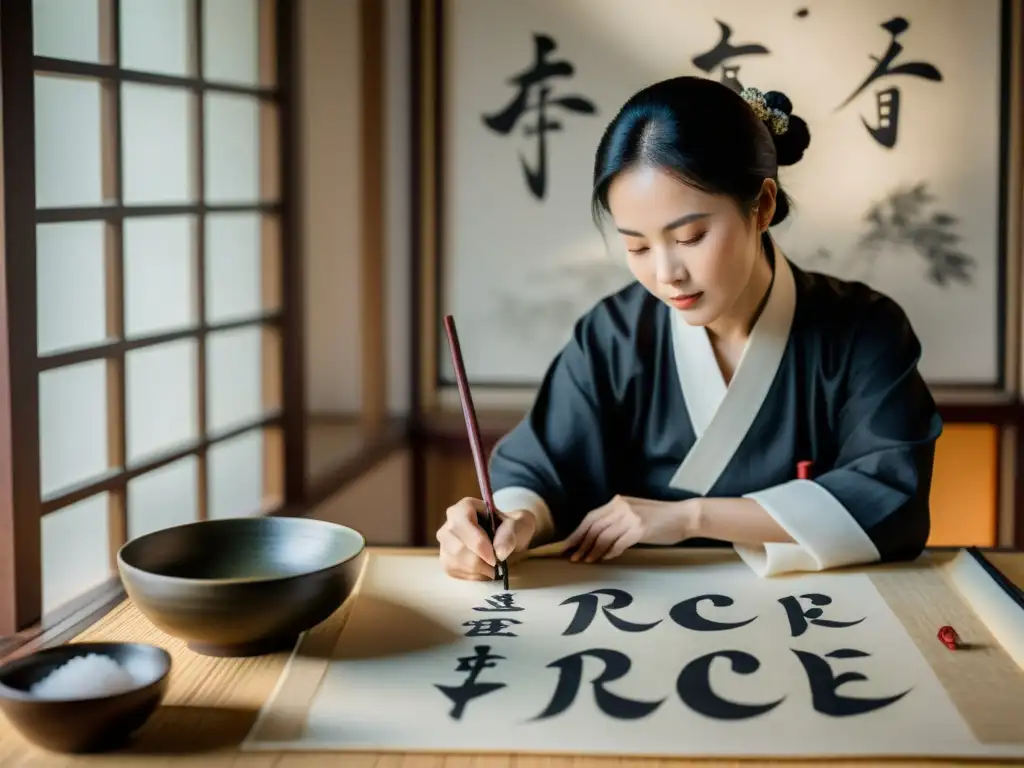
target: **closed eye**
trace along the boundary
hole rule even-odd
[[[677,244],[688,246],[692,246],[701,242],[704,238],[706,234],[706,230],[687,240],[676,240]],[[650,249],[646,246],[639,246],[641,247],[627,249],[629,253],[636,254],[641,254],[646,252]]]

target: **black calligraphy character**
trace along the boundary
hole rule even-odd
[[[761,44],[753,43],[734,45],[730,42],[732,29],[728,24],[716,19],[720,32],[720,39],[711,49],[692,58],[692,64],[702,71],[709,73],[717,67],[722,64],[720,82],[738,92],[742,91],[742,85],[739,79],[739,65],[729,65],[725,62],[743,56],[769,54],[770,50]]]
[[[835,717],[842,717],[866,713],[891,705],[905,696],[912,689],[908,689],[896,695],[882,698],[862,698],[843,696],[838,693],[838,688],[848,682],[865,681],[869,678],[859,672],[848,672],[835,675],[826,659],[805,651],[793,650],[804,667],[811,690],[813,707],[819,713]],[[824,654],[828,657],[838,659],[868,657],[868,652],[852,649],[840,649]]]
[[[554,60],[548,59],[558,45],[549,35],[534,34],[534,62],[526,69],[509,78],[508,83],[519,88],[518,95],[499,112],[482,116],[484,124],[495,133],[504,136],[509,135],[522,116],[529,111],[534,111],[537,116],[535,124],[523,128],[526,137],[536,137],[538,142],[536,168],[531,168],[529,163],[520,154],[520,160],[529,190],[539,200],[545,197],[547,185],[547,133],[563,130],[562,123],[549,117],[549,109],[557,107],[576,114],[596,114],[597,110],[593,102],[582,96],[573,95],[550,98],[552,89],[546,84],[553,77],[570,78],[574,73],[576,68],[566,59]],[[532,88],[537,88],[535,102],[530,104],[530,96]]]
[[[473,700],[483,695],[505,687],[506,683],[494,682],[478,682],[477,678],[483,669],[496,667],[496,661],[506,657],[490,653],[490,646],[477,645],[473,656],[459,657],[456,671],[469,673],[461,685],[455,686],[434,685],[451,701],[453,705],[449,713],[450,717],[457,720],[461,718],[468,703]]]
[[[565,636],[579,634],[589,627],[596,615],[601,594],[612,597],[611,603],[601,609],[605,617],[613,626],[622,631],[629,632],[642,632],[650,629],[661,623],[661,619],[645,624],[631,622],[614,615],[613,612],[628,607],[633,601],[632,596],[624,590],[608,588],[595,590],[568,598],[561,603],[561,605],[576,603],[577,609],[572,622],[562,634]]]
[[[538,720],[550,718],[566,711],[572,704],[578,694],[583,681],[583,663],[587,656],[603,662],[604,668],[592,682],[596,704],[605,715],[622,720],[636,720],[652,713],[666,700],[650,701],[635,700],[620,696],[606,689],[606,685],[624,677],[631,669],[631,661],[628,656],[618,650],[596,648],[570,654],[546,665],[559,670],[559,676],[555,691],[545,710],[533,719]]]
[[[793,638],[806,633],[809,624],[832,628],[840,628],[853,626],[862,622],[866,617],[847,622],[819,618],[823,615],[822,607],[812,607],[805,611],[801,608],[798,597],[789,596],[778,599],[786,611]],[[817,593],[803,594],[800,597],[809,601],[814,606],[826,606],[832,603],[831,597]]]
[[[521,624],[522,622],[516,619],[508,618],[488,618],[484,619],[471,620],[463,622],[463,626],[467,626],[471,627],[464,635],[468,637],[477,636],[498,636],[517,637],[516,633],[510,631],[506,631],[506,626],[514,624]]]
[[[767,713],[782,703],[786,696],[774,701],[762,704],[748,704],[731,701],[721,697],[713,691],[710,681],[710,668],[715,659],[720,657],[729,661],[732,672],[742,675],[751,675],[759,669],[760,663],[756,657],[743,651],[725,650],[710,653],[693,660],[684,667],[677,679],[677,692],[683,703],[700,714],[719,720],[737,720],[746,719]]]
[[[514,593],[501,593],[486,599],[487,607],[474,607],[473,610],[480,612],[512,612],[525,610],[524,608],[514,605]]]
[[[938,68],[929,63],[921,61],[911,61],[895,66],[891,66],[903,50],[903,46],[898,41],[899,36],[909,28],[910,24],[904,17],[896,16],[879,25],[891,36],[888,48],[882,58],[870,56],[876,63],[874,69],[843,103],[837,109],[842,109],[874,81],[884,77],[903,75],[939,82],[944,79]],[[878,144],[890,149],[895,146],[898,132],[901,100],[899,86],[893,86],[875,92],[878,127],[873,129],[862,116],[862,123]]]
[[[698,612],[698,604],[703,601],[709,601],[714,607],[727,607],[734,604],[734,600],[728,596],[716,594],[708,594],[687,599],[678,603],[671,608],[669,614],[670,618],[682,628],[703,632],[728,630],[744,626],[754,621],[757,616],[738,622],[716,622],[702,617]]]

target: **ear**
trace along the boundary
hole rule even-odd
[[[764,233],[768,230],[775,212],[778,187],[776,183],[773,179],[767,178],[763,181],[756,205],[755,210],[757,228],[760,233]]]

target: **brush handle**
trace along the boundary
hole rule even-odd
[[[497,530],[498,523],[496,510],[474,405],[468,383],[454,320],[451,315],[445,315],[444,323],[452,358],[453,367],[473,457],[478,482],[486,509],[486,530],[492,542]],[[507,590],[507,565],[503,560],[495,565],[495,579],[503,578]]]

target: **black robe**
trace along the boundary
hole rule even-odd
[[[929,533],[929,496],[935,444],[943,426],[934,401],[917,368],[922,348],[903,310],[889,298],[861,284],[797,269],[775,246],[768,249],[775,268],[771,291],[730,384],[726,386],[705,329],[687,325],[680,315],[635,283],[601,300],[576,323],[571,338],[547,370],[527,416],[495,446],[489,463],[498,509],[529,509],[537,515],[541,541],[567,538],[588,512],[618,495],[675,501],[697,496],[754,498],[797,542],[735,547],[738,553],[761,575],[915,558],[922,551]],[[798,461],[813,461],[812,479],[796,479]]]

